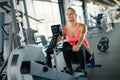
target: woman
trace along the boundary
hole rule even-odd
[[[82,47],[83,45],[88,53],[87,55],[86,55],[88,59],[90,58],[91,54],[89,53],[91,53],[89,44],[86,38],[87,30],[87,28],[85,24],[79,23],[77,21],[77,17],[76,13],[74,9],[69,7],[66,12],[66,15],[67,25],[63,27],[62,31],[64,36],[65,36],[65,37],[67,41],[68,42],[64,42],[63,44],[63,48],[71,47],[72,49],[72,51],[63,51],[63,54],[65,62],[67,66],[66,71],[71,74],[73,70],[72,67],[72,61],[76,61],[77,60],[81,66],[81,70],[82,69],[86,68],[84,67],[85,65],[84,61],[84,57],[80,49],[81,49],[81,45]],[[61,35],[58,40],[58,42],[61,38]],[[88,61],[90,60],[86,60]]]

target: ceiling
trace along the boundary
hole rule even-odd
[[[119,5],[120,7],[120,0],[86,0],[87,2],[91,2],[91,1],[95,4],[99,4],[111,6]]]

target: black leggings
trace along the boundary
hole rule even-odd
[[[74,52],[71,50],[70,51],[63,51],[64,60],[65,60],[65,62],[68,68],[72,68],[72,63],[75,63],[75,64],[80,64],[80,65],[82,69],[85,69],[85,65],[86,63],[89,63],[90,57],[91,57],[90,53],[87,50],[83,44],[80,49],[79,52]],[[72,45],[71,46],[69,42],[65,42],[63,43],[63,47],[65,49],[65,48],[71,48],[72,49]],[[84,55],[83,53],[86,53],[86,55]],[[86,57],[84,58],[84,56]],[[84,51],[86,51],[84,52]],[[86,59],[85,59],[86,58]]]

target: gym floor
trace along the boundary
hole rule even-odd
[[[109,32],[107,32],[103,31],[103,32],[99,34],[100,33],[88,34],[88,39],[92,49],[94,51],[95,55],[95,63],[96,65],[99,64],[103,66],[99,67],[93,67],[91,68],[87,67],[86,69],[88,73],[88,76],[89,80],[120,80],[120,61],[119,63],[120,59],[120,45],[119,40],[120,42],[120,36],[119,38],[120,34],[119,32],[120,28],[120,24],[118,23],[116,23],[113,29],[113,31]],[[100,52],[97,48],[97,44],[101,37],[102,37],[105,36],[109,38],[109,49],[104,53]]]

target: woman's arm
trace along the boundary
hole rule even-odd
[[[80,38],[77,44],[75,45],[78,45],[80,48],[81,46],[82,45],[85,38],[87,32],[87,28],[85,24],[81,24],[80,26],[80,30],[81,34],[80,32]]]
[[[85,38],[87,32],[87,28],[85,24],[80,24],[79,26],[81,27],[79,28],[81,33],[80,34],[80,38],[76,45],[74,46],[73,47],[73,51],[78,52],[81,46],[82,45]]]

